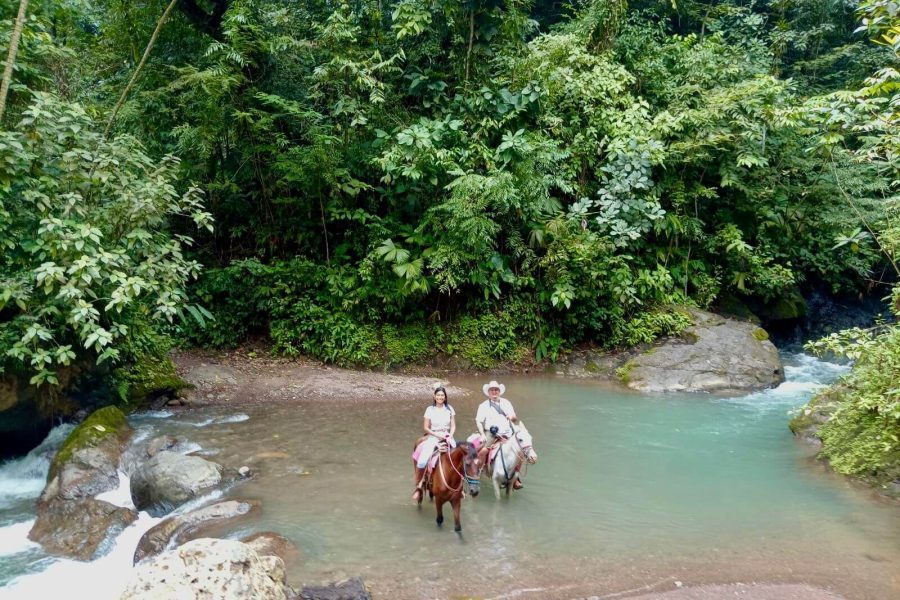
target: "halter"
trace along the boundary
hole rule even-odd
[[[457,469],[448,450],[447,453],[448,461],[455,473],[461,477],[459,487],[455,488],[451,487],[447,481],[443,466],[443,462],[439,457],[438,462],[439,471],[445,486],[454,494],[462,492],[464,498],[466,494],[463,490],[465,484],[473,485],[477,485],[480,483],[478,478],[469,477],[465,472],[465,455],[463,458],[463,468],[461,472]]]
[[[513,428],[513,434],[510,439],[515,441],[517,447],[513,449],[517,460],[526,464],[525,469],[527,474],[528,457],[526,452],[534,447],[532,445],[524,446],[518,437],[519,431]],[[503,468],[506,481],[510,481],[509,473],[506,464],[503,451],[503,443],[498,451]]]

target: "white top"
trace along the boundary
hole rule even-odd
[[[455,416],[455,410],[450,406],[444,405],[440,407],[433,405],[427,408],[425,412],[424,417],[430,420],[430,429],[435,432],[445,432],[449,433],[451,424],[451,417]]]
[[[515,412],[510,402],[504,398],[499,398],[497,403],[506,415],[505,417],[498,412],[491,404],[490,399],[486,400],[479,405],[476,415],[476,423],[481,423],[486,434],[489,434],[490,427],[496,425],[498,428],[498,435],[511,436],[512,432],[508,417],[514,416]]]

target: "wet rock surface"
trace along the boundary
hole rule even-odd
[[[213,504],[187,513],[170,517],[157,524],[143,535],[137,546],[133,560],[135,564],[149,557],[154,556],[165,550],[170,544],[179,545],[196,538],[203,537],[202,533],[203,527],[215,524],[225,524],[231,521],[245,517],[259,510],[260,506],[259,502],[253,501],[239,501],[231,500]]]
[[[138,517],[133,510],[117,506],[101,500],[87,498],[76,500],[55,499],[50,502],[39,502],[37,519],[28,537],[42,546],[49,553],[84,561],[96,559],[110,549],[111,545],[120,532]]]
[[[81,560],[90,560],[103,554],[120,531],[136,519],[136,512],[93,498],[98,494],[116,489],[119,484],[118,467],[125,443],[132,431],[121,411],[113,407],[107,407],[92,414],[69,434],[52,461],[46,485],[36,505],[36,520],[28,538],[38,543],[49,553]]]
[[[200,599],[235,600],[286,600],[291,590],[286,586],[283,562],[279,558],[270,556],[261,558],[247,545],[237,541],[201,538],[151,558],[136,566],[120,600],[153,600],[175,598],[182,600]]]
[[[245,543],[256,551],[259,556],[275,556],[281,558],[286,565],[296,562],[300,557],[300,552],[295,544],[280,534],[273,532],[258,532],[240,539]]]
[[[130,481],[132,499],[139,510],[147,510],[152,516],[162,516],[200,494],[217,486],[223,482],[224,468],[219,464],[194,456],[186,456],[169,451],[160,451],[146,462],[137,467]]]

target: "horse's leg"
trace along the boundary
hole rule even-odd
[[[442,509],[443,509],[443,505],[445,501],[440,497],[435,498],[436,514],[437,512],[436,522],[438,526],[442,526],[444,519]]]
[[[457,496],[451,500],[451,504],[453,512],[455,526],[454,529],[455,532],[460,532],[462,528],[461,525],[460,518],[461,496]]]
[[[495,494],[496,499],[499,500],[501,496],[500,491],[500,485],[499,483],[500,473],[495,469],[491,479]]]

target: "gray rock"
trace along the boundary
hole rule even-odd
[[[238,469],[238,473],[241,478],[247,478],[251,476],[251,470],[248,466],[243,466]]]
[[[179,442],[178,438],[170,435],[162,435],[152,439],[149,443],[146,450],[146,455],[148,458],[152,458],[160,452],[174,448]]]
[[[345,581],[325,586],[305,586],[299,595],[302,600],[372,600],[362,580],[358,578],[352,578]]]
[[[186,456],[168,451],[161,451],[148,461],[136,469],[130,481],[132,499],[139,510],[147,510],[152,516],[162,516],[185,502],[222,483],[224,468],[219,464],[194,456]]]
[[[27,537],[40,544],[49,553],[86,561],[93,560],[106,553],[119,533],[136,519],[136,513],[129,509],[115,506],[107,502],[90,498],[75,500],[54,499],[47,502],[38,501],[37,520]]]
[[[650,392],[675,391],[693,391],[731,393],[742,393],[772,387],[784,381],[784,371],[777,349],[769,340],[765,331],[753,324],[729,319],[700,310],[691,310],[694,325],[686,330],[681,338],[672,338],[627,362],[619,371],[622,380],[632,389]]]
[[[286,600],[288,596],[283,564],[277,557],[266,557],[262,559],[247,545],[237,541],[201,538],[154,557],[136,566],[120,600],[156,600],[167,598],[210,600]]]
[[[215,524],[222,524],[246,516],[259,509],[259,501],[237,501],[232,500],[217,503],[186,513],[167,518],[153,527],[144,534],[138,544],[133,559],[135,564],[148,557],[157,555],[171,545],[179,545],[196,538],[203,537],[200,532],[204,526]]]

